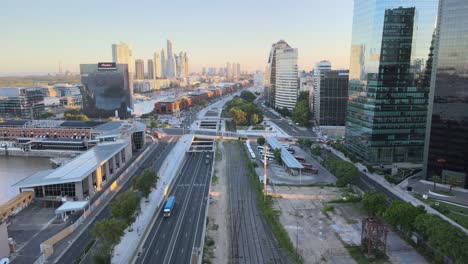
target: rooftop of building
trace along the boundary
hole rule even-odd
[[[12,186],[20,188],[27,188],[46,185],[70,183],[79,182],[84,180],[89,175],[97,169],[108,160],[125,148],[130,143],[126,142],[120,142],[116,143],[106,144],[99,145],[91,149],[76,157],[69,162],[56,169],[52,170],[39,171],[31,176],[24,179]]]
[[[104,122],[96,121],[74,121],[52,120],[6,120],[0,123],[0,127],[13,127],[36,128],[60,128],[58,127],[67,128],[93,128],[99,125],[104,124]]]
[[[272,137],[265,137],[265,139],[270,146],[274,149],[280,149],[281,151],[281,158],[282,160],[288,168],[297,169],[302,169],[304,168],[302,164],[298,162],[296,158],[290,153],[286,150],[286,149],[276,138]]]

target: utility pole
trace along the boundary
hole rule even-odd
[[[266,143],[264,146],[264,180],[263,178],[264,186],[264,201],[266,201],[267,189],[267,163],[268,147]]]

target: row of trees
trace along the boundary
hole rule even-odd
[[[436,215],[426,213],[423,207],[416,207],[409,203],[398,201],[394,201],[389,205],[384,195],[373,191],[365,193],[362,200],[363,207],[369,215],[383,217],[387,223],[401,230],[407,237],[411,237],[412,233],[415,232],[422,236],[430,248],[422,248],[422,250],[432,258],[435,263],[444,262],[444,256],[448,257],[456,263],[468,263],[468,236],[456,227]],[[432,253],[437,252],[437,254]]]
[[[233,118],[235,125],[255,125],[263,121],[263,116],[261,111],[256,104],[253,103],[253,101],[256,97],[254,94],[248,91],[243,91],[240,97],[238,96],[235,97],[230,101],[226,103],[226,108],[228,111],[231,118]]]
[[[336,183],[337,188],[338,187],[344,187],[356,181],[358,176],[358,171],[357,169],[352,163],[341,160],[336,158],[330,157],[331,158],[326,158],[323,163],[325,167],[333,173],[338,179]]]
[[[89,121],[89,119],[86,115],[82,114],[82,113],[80,110],[76,109],[66,109],[64,113],[64,118],[67,120],[72,120],[85,121]]]
[[[97,263],[110,263],[111,254],[115,245],[119,243],[121,238],[124,234],[124,230],[134,222],[140,211],[140,201],[141,197],[138,193],[147,198],[151,192],[152,188],[156,187],[159,178],[155,172],[151,170],[145,170],[141,176],[137,177],[132,180],[133,188],[117,195],[114,201],[109,204],[111,217],[97,222],[93,227],[92,231],[93,237],[101,242],[101,247],[98,254],[95,257]]]
[[[292,112],[292,118],[293,122],[298,123],[302,126],[307,126],[309,125],[309,121],[311,117],[311,112],[309,102],[309,93],[307,92],[301,92],[298,98],[295,106]]]

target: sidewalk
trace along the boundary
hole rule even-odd
[[[152,226],[152,219],[153,221],[157,218],[155,215],[164,200],[164,191],[166,188],[170,188],[172,182],[184,160],[186,151],[188,151],[192,141],[192,135],[184,135],[178,142],[166,158],[163,164],[157,173],[159,177],[160,177],[156,188],[147,199],[140,200],[141,212],[137,217],[135,221],[130,227],[126,229],[125,233],[120,242],[114,249],[114,253],[112,259],[112,263],[132,263],[140,245],[145,239]]]

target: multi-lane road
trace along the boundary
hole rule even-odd
[[[230,255],[231,263],[292,263],[288,260],[287,253],[279,245],[272,233],[270,228],[259,209],[257,205],[256,194],[250,178],[247,172],[247,161],[241,150],[240,145],[236,143],[229,143],[225,145],[227,155],[226,160],[227,167],[225,171],[227,172],[230,213],[230,236],[231,240]]]
[[[212,167],[212,153],[204,152],[188,153],[184,164],[169,194],[176,196],[176,201],[174,209],[170,217],[166,218],[162,216],[162,212],[158,212],[157,218],[149,233],[148,237],[144,243],[141,253],[137,259],[136,263],[191,263],[192,259],[196,259],[201,258],[202,252],[200,252],[205,215],[207,207]],[[206,158],[207,154],[210,157],[207,165]]]
[[[259,106],[263,113],[265,118],[268,118],[284,131],[284,132],[293,137],[299,137],[297,138],[306,137],[317,137],[316,133],[313,131],[311,127],[304,128],[300,128],[298,127],[290,121],[284,118],[280,117],[279,117],[268,110],[268,108],[264,107],[259,104]]]
[[[148,155],[151,155],[144,163],[135,173],[134,175],[140,175],[146,168],[151,168],[157,172],[163,163],[165,158],[169,153],[175,145],[179,138],[180,137],[174,137],[173,136],[160,139],[157,147],[152,150]],[[89,229],[88,227],[80,236],[76,238],[71,247],[66,250],[64,254],[55,259],[54,263],[74,263],[75,261],[82,253],[88,245],[93,239],[91,232],[92,226],[91,224]],[[107,205],[103,210],[98,213],[93,221],[94,222],[110,217],[110,211]],[[132,185],[131,181],[129,181],[123,185],[119,192],[120,193],[124,192],[129,189]],[[64,243],[68,244],[66,240]]]

